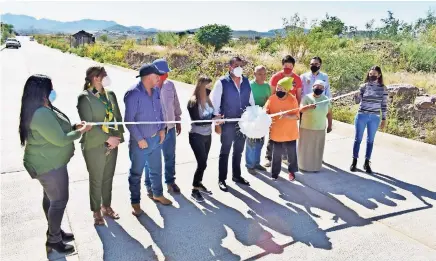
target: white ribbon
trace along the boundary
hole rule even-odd
[[[88,122],[88,124],[92,126],[111,125],[120,125],[118,124],[127,125],[131,125],[154,124],[165,124],[188,123],[202,123],[225,122],[238,122],[242,120],[241,118],[231,118],[227,119],[205,120],[187,120],[181,121],[183,120],[177,121],[149,121],[127,122]],[[359,92],[361,90],[357,90],[349,93],[332,98],[327,99],[313,104],[318,104],[336,100],[345,97],[352,95]],[[270,117],[274,117],[286,114],[290,112],[296,111],[309,106],[314,105],[312,104],[301,107],[268,115]]]

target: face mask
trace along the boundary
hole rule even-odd
[[[283,70],[285,75],[286,74],[291,74],[292,73],[292,69],[290,68],[285,68]]]
[[[279,98],[283,98],[286,94],[286,92],[282,91],[277,91],[276,94]]]
[[[208,97],[209,96],[211,92],[211,90],[210,89],[206,89],[206,93]]]
[[[376,76],[369,76],[369,80],[372,81],[372,82],[377,80],[379,78]]]
[[[312,72],[313,73],[317,72],[320,68],[321,67],[317,66],[314,65],[310,67],[310,69]]]
[[[50,94],[49,95],[49,99],[50,103],[53,103],[55,101],[56,97],[56,92],[55,90],[51,90]]]
[[[168,73],[164,73],[166,74],[160,76],[160,81],[163,83],[168,77]]]
[[[316,95],[320,95],[325,91],[321,89],[316,88],[318,89],[313,89],[314,94]]]
[[[105,76],[102,80],[102,85],[103,87],[107,87],[111,85],[111,78],[110,80],[109,76]]]
[[[240,78],[242,76],[243,70],[240,66],[237,67],[232,70],[233,75],[236,77]]]

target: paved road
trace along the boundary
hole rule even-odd
[[[129,163],[126,144],[121,145],[113,190],[113,207],[122,216],[118,222],[108,220],[105,227],[94,227],[88,199],[88,176],[80,150],[76,150],[76,154],[69,165],[70,179],[70,198],[62,228],[74,232],[77,252],[68,256],[53,253],[48,256],[49,260],[120,260],[124,261],[167,260],[360,260],[436,260],[436,210],[432,207],[436,202],[436,147],[383,134],[378,134],[374,152],[373,167],[379,174],[351,173],[347,171],[351,157],[353,126],[335,122],[333,132],[328,135],[324,169],[318,174],[297,174],[297,182],[288,182],[285,175],[276,182],[271,182],[263,173],[252,176],[244,171],[243,175],[251,182],[252,187],[240,187],[230,182],[230,193],[219,192],[217,181],[219,138],[214,136],[204,184],[215,193],[203,204],[197,204],[190,199],[191,182],[196,163],[188,143],[188,125],[183,125],[183,132],[177,140],[177,181],[183,191],[182,195],[171,197],[175,203],[171,208],[157,205],[144,196],[141,204],[147,214],[137,219],[130,214],[127,174]],[[75,122],[79,120],[76,108],[76,98],[82,89],[86,68],[95,63],[90,60],[63,53],[22,39],[22,48],[18,50],[6,49],[0,52],[1,70],[1,143],[1,260],[48,260],[44,247],[46,224],[41,205],[42,189],[38,182],[31,179],[22,167],[22,149],[19,145],[18,124],[21,94],[25,81],[30,74],[41,73],[50,75],[58,94],[55,104]],[[111,66],[106,67],[121,105],[124,91],[136,81],[134,71]],[[178,92],[183,106],[192,92],[192,86],[177,82]],[[187,111],[183,108],[183,119],[188,117]]]

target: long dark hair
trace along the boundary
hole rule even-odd
[[[103,75],[106,75],[106,71],[105,71],[104,67],[100,66],[92,66],[87,69],[86,74],[84,88],[84,90],[86,90],[91,86],[93,78],[96,77]]]
[[[375,70],[379,74],[378,83],[382,86],[384,86],[383,76],[381,68],[378,66],[372,66],[368,72],[365,80],[365,83],[368,83],[369,81],[369,73],[371,70]]]
[[[206,100],[204,104],[203,102],[202,100],[201,102],[200,91],[213,81],[212,80],[212,79],[206,76],[200,76],[197,81],[197,83],[195,89],[191,98],[189,102],[190,106],[191,107],[197,103],[200,106],[204,109],[206,104],[205,104],[207,102],[212,109],[213,107],[212,103],[208,95],[206,95]]]
[[[36,74],[29,77],[25,84],[22,97],[21,104],[20,119],[19,130],[21,145],[24,146],[28,138],[29,134],[29,128],[34,112],[40,107],[44,106],[45,102],[48,102],[50,107],[52,107],[49,98],[50,93],[53,88],[52,81],[47,75]]]

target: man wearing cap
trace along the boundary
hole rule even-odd
[[[167,79],[170,69],[166,60],[162,59],[156,59],[153,63],[159,70],[164,72],[165,74],[161,75],[157,86],[160,92],[160,98],[164,121],[181,121],[181,109],[177,93],[173,82]],[[165,182],[169,193],[180,193],[180,189],[175,182],[175,161],[176,139],[176,131],[178,136],[181,131],[181,124],[169,123],[171,124],[166,124],[165,129],[166,132],[165,139],[162,145],[162,149],[165,165]],[[146,162],[145,173],[145,184],[147,189],[147,193],[150,198],[153,198],[153,192],[151,188],[151,183],[149,175],[148,165]]]
[[[265,109],[268,114],[272,114],[286,111],[290,111],[285,114],[273,117],[270,132],[270,138],[272,146],[272,167],[271,171],[273,180],[276,180],[281,170],[282,155],[287,155],[288,159],[288,175],[290,181],[295,180],[295,172],[298,171],[298,166],[296,148],[296,142],[299,135],[298,131],[299,105],[295,96],[290,93],[293,87],[293,78],[289,77],[286,77],[278,81],[275,94],[271,96],[265,105]]]
[[[242,61],[239,57],[234,57],[229,62],[228,73],[217,81],[211,93],[211,99],[214,109],[214,115],[217,116],[223,115],[223,119],[234,118],[240,118],[247,106],[254,106],[255,104],[249,81],[243,74]],[[221,147],[219,159],[219,186],[222,191],[229,191],[226,183],[228,167],[228,161],[230,150],[233,144],[232,169],[233,181],[245,185],[249,185],[249,182],[244,179],[241,175],[241,159],[246,137],[240,130],[237,122],[225,122],[224,124],[215,126],[215,131],[221,135]]]
[[[147,163],[148,163],[149,173],[154,200],[168,206],[173,203],[163,196],[162,179],[162,169],[161,146],[165,139],[165,125],[160,123],[148,124],[128,125],[126,126],[130,133],[129,149],[129,153],[131,161],[131,166],[129,174],[129,188],[131,195],[131,202],[133,209],[132,215],[139,216],[143,212],[140,206],[140,201],[141,177]],[[161,71],[153,64],[144,64],[139,71],[140,81],[127,91],[124,98],[125,106],[125,121],[130,122],[159,122],[163,121],[163,116],[159,92],[155,87],[159,81],[159,76],[166,73]]]

